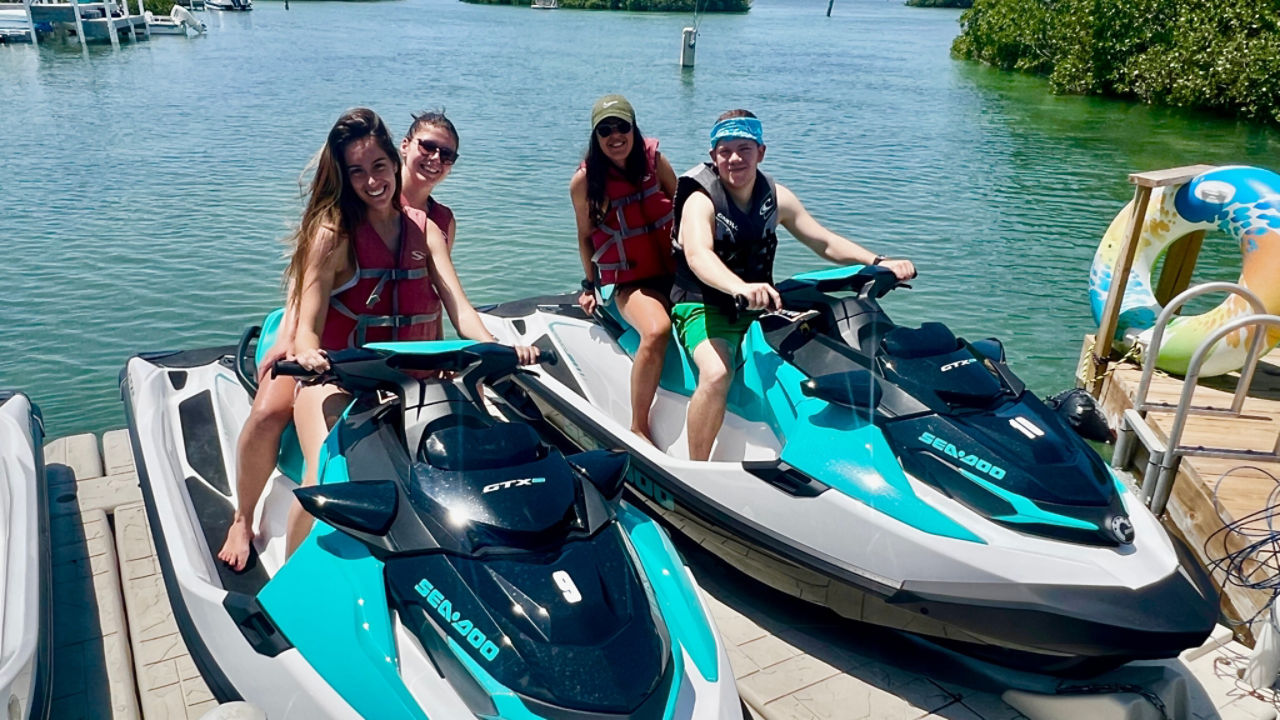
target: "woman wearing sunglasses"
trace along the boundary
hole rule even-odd
[[[440,110],[413,114],[413,122],[400,144],[400,154],[403,160],[402,172],[402,201],[406,206],[422,210],[441,230],[450,249],[455,238],[456,222],[451,209],[436,201],[431,195],[434,188],[448,176],[458,157],[459,136],[452,122]]]
[[[237,463],[237,510],[218,558],[238,571],[244,568],[251,552],[254,511],[275,464],[282,432],[292,418],[305,461],[304,485],[315,484],[319,451],[331,425],[350,401],[344,390],[332,384],[301,384],[286,376],[272,377],[266,371],[277,358],[293,356],[303,367],[321,373],[329,368],[326,352],[351,347],[364,342],[432,340],[441,338],[441,304],[461,337],[486,342],[494,341],[461,288],[442,231],[424,212],[404,204],[400,153],[381,119],[370,109],[358,108],[343,114],[329,132],[327,140],[317,157],[302,219],[292,238],[294,252],[284,275],[288,292],[286,319],[276,343],[259,370],[260,387],[239,439]],[[286,534],[286,555],[299,545],[311,528],[310,519],[296,502],[290,509]],[[535,362],[537,350],[518,346],[517,353],[522,363]]]
[[[596,310],[598,286],[613,285],[613,298],[622,316],[641,336],[631,375],[632,431],[651,441],[649,413],[658,386],[671,327],[667,300],[675,267],[671,247],[672,203],[678,180],[668,160],[658,152],[658,140],[644,138],[637,127],[633,108],[622,95],[606,95],[596,102],[592,111],[592,134],[584,160],[570,182],[570,193],[575,211],[579,249],[585,273],[579,304],[589,314]]]

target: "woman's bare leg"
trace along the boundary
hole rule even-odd
[[[352,398],[349,394],[337,386],[327,384],[304,387],[300,390],[294,405],[294,420],[305,463],[303,487],[312,486],[317,483],[320,451],[331,427],[336,423]],[[290,506],[286,534],[286,557],[292,554],[311,530],[313,519],[295,499]]]
[[[252,524],[256,507],[276,465],[282,433],[293,418],[293,401],[295,381],[291,378],[266,376],[257,392],[249,415],[238,437],[236,480],[237,508],[218,558],[237,572],[243,570],[247,562],[254,533]]]
[[[671,332],[671,321],[666,298],[658,292],[650,288],[641,287],[625,290],[619,294],[617,302],[622,315],[640,335],[640,342],[635,356],[630,378],[631,384],[630,396],[632,409],[631,430],[652,443],[649,420],[651,407],[660,381],[665,355]]]

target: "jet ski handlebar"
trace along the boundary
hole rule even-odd
[[[839,276],[819,278],[801,277],[784,280],[776,285],[777,290],[784,295],[806,289],[811,289],[826,293],[845,291],[856,291],[860,300],[876,300],[898,287],[909,288],[905,281],[900,281],[891,268],[875,265],[868,265],[851,274]]]
[[[293,361],[280,360],[275,363],[272,374],[299,377],[332,376],[342,385],[356,388],[373,384],[398,384],[402,372],[447,372],[469,375],[485,383],[518,371],[519,361],[515,348],[497,343],[472,343],[460,345],[453,343],[413,342],[377,344],[366,347],[326,352],[331,369],[322,373],[312,371]],[[540,349],[539,362],[554,365],[558,357],[549,349]]]
[[[786,299],[787,294],[809,289],[825,293],[845,291],[856,292],[860,300],[877,300],[896,288],[911,288],[906,282],[899,279],[891,269],[882,266],[868,265],[849,275],[826,278],[790,278],[776,284],[775,289]],[[746,297],[736,293],[733,297],[735,313],[735,317],[748,309],[749,303]]]

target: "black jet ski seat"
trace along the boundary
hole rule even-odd
[[[897,327],[890,331],[882,340],[882,347],[885,352],[898,358],[911,359],[951,353],[959,349],[959,343],[954,335],[945,325],[935,322],[924,322],[919,329]]]
[[[535,462],[546,456],[546,449],[531,426],[521,423],[488,422],[474,416],[460,416],[456,422],[439,421],[425,433],[417,453],[417,459],[442,470],[457,471],[472,471],[515,466]]]

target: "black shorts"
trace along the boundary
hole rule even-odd
[[[615,298],[620,292],[636,289],[649,289],[660,295],[664,298],[668,298],[673,284],[673,276],[657,276],[635,281],[614,285],[614,294]]]

